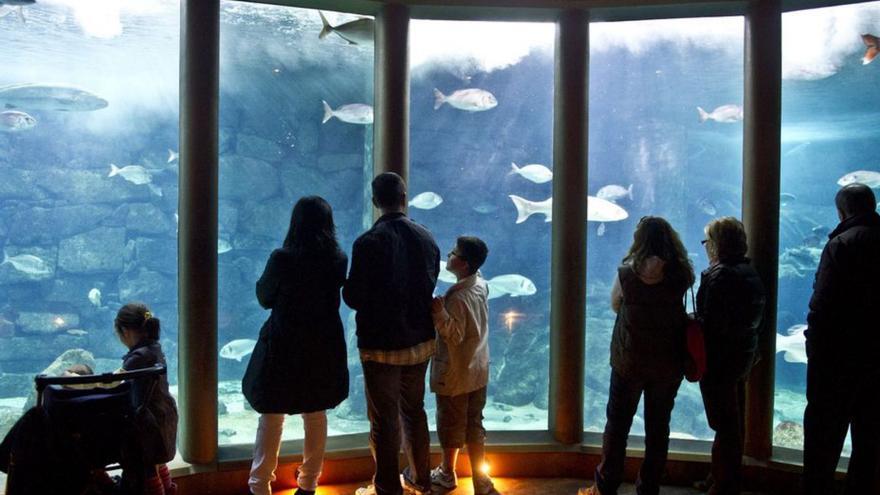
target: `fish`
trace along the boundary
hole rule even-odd
[[[179,153],[174,151],[170,149],[168,149],[168,155],[167,163],[171,163],[178,160],[179,158]]]
[[[88,293],[88,300],[96,307],[101,308],[101,295],[102,297],[101,291],[97,288],[92,288]]]
[[[807,325],[799,324],[789,328],[786,335],[776,333],[776,353],[783,352],[783,358],[786,362],[793,363],[807,363],[805,330],[807,329]]]
[[[84,336],[88,334],[88,332],[84,330],[78,329],[71,329],[66,331],[67,334],[75,336]]]
[[[606,229],[606,224],[603,222],[598,226],[597,231],[597,236],[601,237],[604,236]]]
[[[784,192],[780,194],[780,199],[781,205],[785,206],[786,205],[794,202],[798,199],[797,198],[794,194],[788,193],[784,193]]]
[[[220,349],[219,353],[220,357],[241,362],[244,357],[251,353],[252,353],[257,341],[252,339],[236,339],[227,343]]]
[[[29,275],[38,276],[49,275],[52,271],[48,263],[42,259],[34,255],[26,254],[21,254],[10,257],[4,249],[3,256],[3,260],[0,265],[9,264],[18,271]]]
[[[831,229],[829,227],[822,225],[817,225],[811,229],[811,232],[817,235],[819,235],[823,237],[827,237],[831,233]]]
[[[708,215],[713,216],[717,215],[717,208],[713,202],[709,199],[704,197],[698,200],[697,205],[702,212]]]
[[[618,201],[627,197],[631,200],[633,199],[632,192],[633,184],[630,184],[628,188],[624,188],[623,186],[613,184],[611,185],[607,185],[599,189],[596,195],[596,197],[616,203]]]
[[[32,116],[24,112],[18,111],[5,111],[0,113],[0,131],[9,132],[18,132],[33,129],[37,123],[36,119]]]
[[[323,100],[324,114],[322,123],[325,123],[333,117],[335,117],[342,121],[347,123],[365,125],[373,123],[373,110],[372,106],[358,103],[342,105],[334,111],[327,102]]]
[[[375,21],[370,18],[360,18],[350,21],[345,22],[336,26],[331,26],[326,18],[320,10],[319,13],[323,26],[318,39],[324,39],[328,34],[335,33],[352,45],[369,45],[374,43]]]
[[[434,87],[434,98],[435,96],[434,110],[436,110],[446,103],[455,108],[466,111],[473,112],[489,110],[497,106],[498,102],[494,95],[487,91],[482,89],[473,88],[457,90],[448,96],[443,94],[440,90]]]
[[[218,242],[217,253],[219,254],[223,254],[232,250],[233,248],[231,244],[228,240],[222,238],[218,238]]]
[[[498,207],[492,204],[483,202],[485,203],[480,203],[476,205],[472,206],[472,210],[478,213],[483,214],[488,214],[497,211]]]
[[[532,182],[539,184],[551,181],[553,177],[552,171],[546,166],[539,164],[529,164],[519,167],[513,162],[511,164],[511,170],[508,175],[518,175]]]
[[[137,185],[149,184],[152,180],[152,176],[150,172],[146,170],[143,166],[137,165],[128,165],[121,168],[111,163],[111,170],[107,177],[112,177],[118,175],[130,182]]]
[[[743,119],[743,110],[740,106],[732,104],[727,104],[715,108],[711,113],[707,112],[702,108],[698,106],[699,120],[701,124],[709,120],[713,120],[720,123],[734,123]]]
[[[453,284],[457,282],[456,276],[447,270],[447,266],[445,261],[441,260],[440,263],[440,271],[438,277],[439,280],[443,282]]]
[[[527,296],[535,294],[537,290],[536,286],[531,280],[524,276],[519,274],[507,274],[496,276],[486,281],[489,288],[489,299],[493,299],[506,295],[513,297]]]
[[[855,183],[860,183],[872,188],[880,188],[880,172],[863,170],[860,170],[848,173],[841,177],[837,182],[838,185],[843,186]]]
[[[625,220],[628,216],[628,212],[619,206],[609,201],[597,197],[587,196],[587,221],[610,222]],[[545,215],[545,222],[552,222],[552,197],[542,201],[536,202],[530,201],[515,195],[509,195],[517,210],[517,218],[516,223],[522,223],[530,216],[537,213]]]
[[[109,105],[108,101],[82,89],[67,85],[59,84],[36,84],[26,83],[6,86],[0,88],[0,106],[30,110],[77,111],[93,111],[105,108]]]
[[[866,47],[865,53],[862,59],[862,64],[866,65],[872,62],[880,51],[880,39],[876,36],[869,34],[861,34],[862,40]]]
[[[428,191],[417,195],[407,204],[415,208],[429,210],[435,208],[440,205],[443,201],[442,197],[436,193]]]

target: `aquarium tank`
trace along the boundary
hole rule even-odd
[[[0,5],[0,176],[0,434],[4,434],[34,399],[33,377],[84,362],[100,372],[117,370],[126,351],[113,332],[113,319],[120,305],[133,300],[145,301],[160,320],[173,394],[177,384],[177,272],[179,3],[175,0],[94,2],[43,0],[26,6]],[[555,25],[547,23],[414,20],[410,22],[410,126],[409,215],[432,231],[444,255],[461,234],[483,237],[491,251],[482,272],[490,287],[490,381],[484,421],[488,430],[548,430]],[[333,205],[339,243],[349,254],[354,239],[374,222],[369,186],[373,173],[373,42],[339,26],[373,19],[350,14],[225,0],[221,2],[220,63],[218,279],[219,444],[252,444],[258,419],[241,394],[241,380],[260,329],[269,314],[256,302],[255,285],[272,250],[281,246],[297,198],[320,194]],[[586,432],[603,431],[610,376],[609,347],[615,316],[610,307],[610,287],[641,216],[665,216],[682,236],[696,273],[707,268],[702,229],[713,217],[742,214],[744,18],[711,18],[595,23],[590,24],[588,192],[589,196],[584,425]],[[874,143],[880,96],[874,89],[880,62],[866,60],[863,34],[880,35],[880,1],[784,14],[778,325],[776,329],[776,367],[774,446],[802,449],[806,364],[802,332],[820,252],[837,221],[832,201],[842,176],[858,170],[880,175],[880,148]],[[339,312],[345,328],[351,380],[348,399],[328,414],[330,435],[363,434],[369,430],[352,310],[343,305]],[[673,438],[711,440],[697,385],[682,384],[670,424]],[[284,431],[285,440],[302,438],[300,418],[293,416]],[[455,279],[443,270],[435,294],[444,294]],[[425,405],[433,428],[436,407],[429,393]],[[644,434],[641,411],[634,420],[633,435]]]

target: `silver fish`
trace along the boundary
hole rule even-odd
[[[446,102],[453,107],[461,110],[473,112],[489,110],[497,106],[498,102],[494,95],[485,90],[476,88],[462,89],[456,91],[449,95],[444,95],[439,89],[434,88],[435,103],[433,108],[436,110]]]
[[[880,188],[880,172],[864,170],[860,170],[848,173],[841,177],[837,182],[838,185],[843,186],[855,183],[860,183],[872,188]]]
[[[335,33],[343,39],[353,45],[368,45],[373,44],[374,40],[375,23],[373,19],[369,18],[361,18],[346,22],[335,26],[331,26],[322,12],[319,12],[323,27],[319,35],[319,39],[322,39],[331,33]]]
[[[373,108],[369,105],[357,103],[343,105],[334,111],[326,101],[322,100],[324,108],[323,124],[335,117],[344,122],[348,123],[365,125],[373,123]]]
[[[546,166],[539,164],[528,164],[521,167],[517,166],[513,161],[511,164],[511,170],[508,175],[518,175],[532,182],[540,184],[551,181],[553,177],[552,171]]]
[[[34,117],[24,112],[18,111],[5,111],[0,113],[0,131],[11,132],[18,132],[32,129],[36,126],[37,122]]]
[[[252,352],[256,344],[256,340],[250,339],[237,339],[227,343],[220,349],[219,353],[220,357],[227,359],[233,359],[239,362],[241,362],[244,356],[246,356]]]
[[[808,360],[805,345],[806,341],[804,332],[807,328],[807,325],[799,324],[789,328],[786,335],[776,333],[776,353],[784,352],[783,358],[786,362],[793,363],[801,363],[806,364]]]
[[[227,240],[222,238],[218,238],[218,243],[217,254],[223,254],[232,250],[233,248],[231,243]]]
[[[170,149],[168,149],[168,155],[167,163],[171,163],[178,160],[179,156],[179,153],[174,151]]]
[[[435,208],[440,205],[443,201],[442,197],[436,193],[428,191],[417,195],[407,204],[415,208],[428,210]]]
[[[111,170],[107,177],[112,177],[118,175],[130,182],[137,185],[149,184],[152,180],[152,176],[150,172],[146,170],[143,166],[137,165],[128,165],[121,168],[111,163]]]
[[[596,197],[613,202],[617,202],[619,200],[627,197],[631,200],[633,199],[632,192],[633,184],[630,184],[627,189],[622,186],[613,184],[600,188],[596,195]]]
[[[87,91],[69,85],[41,84],[32,84],[28,83],[7,86],[0,88],[0,105],[5,105],[6,108],[19,108],[27,110],[80,111],[93,111],[107,107],[109,103],[105,100]]]
[[[598,197],[587,196],[587,221],[610,222],[620,221],[628,218],[628,212],[624,209],[614,203]],[[552,197],[542,201],[536,202],[530,201],[515,195],[509,195],[517,210],[517,216],[516,223],[523,223],[530,215],[538,213],[545,215],[545,222],[552,222]]]
[[[49,275],[52,271],[48,263],[42,259],[36,256],[28,254],[22,254],[10,257],[4,250],[2,264],[9,264],[18,271],[29,275],[38,276]]]
[[[524,276],[519,274],[507,274],[496,276],[486,281],[489,289],[489,299],[493,299],[506,295],[513,297],[534,295],[537,291],[535,284],[531,280]]]
[[[92,288],[88,294],[88,300],[96,307],[101,308],[101,295],[102,297],[101,291],[97,288]]]
[[[698,106],[699,119],[700,123],[706,122],[708,120],[713,120],[720,123],[734,123],[743,119],[743,110],[740,106],[732,104],[727,104],[716,108],[711,112],[707,112],[702,108]]]

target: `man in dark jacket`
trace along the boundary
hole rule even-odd
[[[371,424],[370,441],[375,464],[374,488],[377,495],[398,495],[402,491],[398,468],[398,455],[400,444],[400,425],[404,431],[404,446],[410,465],[404,470],[403,479],[408,488],[418,492],[430,492],[429,438],[426,414],[424,408],[425,374],[435,347],[435,332],[431,315],[432,297],[439,271],[439,250],[430,232],[405,216],[406,192],[404,180],[395,173],[382,173],[372,181],[373,204],[380,210],[381,216],[370,229],[359,237],[353,245],[351,269],[343,290],[343,297],[347,305],[356,310],[357,336],[363,371],[369,420]],[[369,493],[369,488],[358,491]]]
[[[831,234],[822,254],[809,307],[806,341],[808,361],[807,372],[807,404],[804,421],[805,433],[804,456],[804,494],[832,494],[834,474],[848,429],[851,428],[852,448],[846,483],[846,494],[872,494],[880,456],[880,397],[877,385],[880,381],[880,324],[878,318],[880,305],[880,218],[876,211],[876,199],[870,188],[862,184],[852,184],[840,189],[835,200],[841,222]]]

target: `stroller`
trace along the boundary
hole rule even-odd
[[[36,377],[37,405],[23,415],[0,445],[0,469],[8,473],[6,495],[76,495],[143,494],[144,475],[141,457],[143,449],[138,438],[138,417],[156,385],[158,378],[167,372],[165,366],[158,364],[151,368],[114,373],[65,377],[50,377],[42,375]],[[123,478],[114,482],[107,476],[106,470],[122,467]],[[72,388],[92,384],[115,384],[105,388]]]

